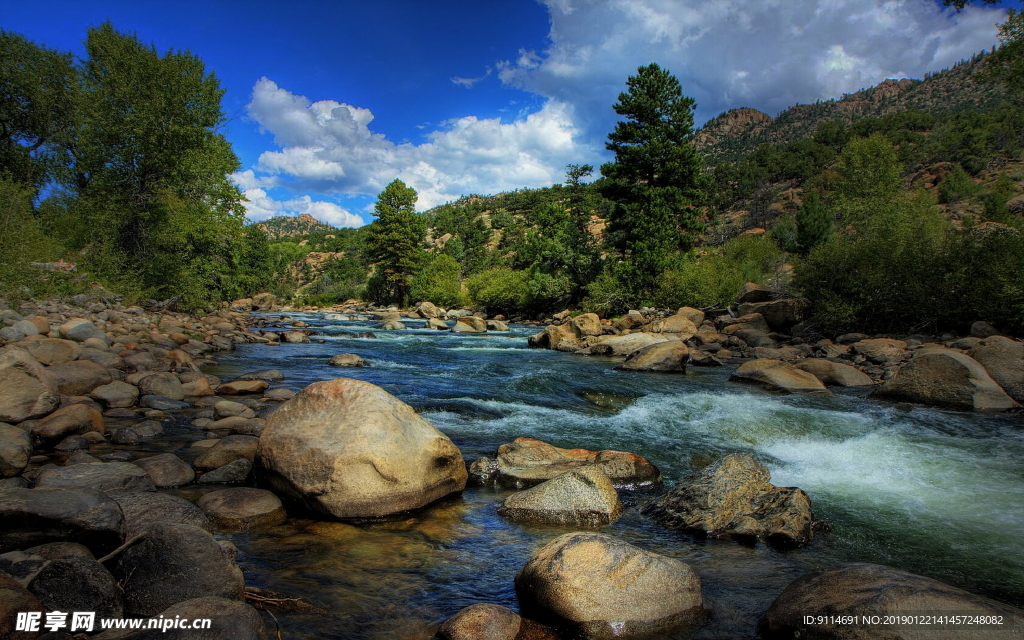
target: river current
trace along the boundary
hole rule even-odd
[[[1020,416],[987,416],[872,401],[857,392],[826,396],[774,395],[726,381],[734,366],[690,369],[685,375],[616,372],[615,361],[526,348],[526,337],[537,329],[514,326],[511,332],[473,335],[428,331],[412,320],[407,331],[378,331],[373,323],[329,321],[319,314],[291,314],[319,331],[310,345],[241,345],[209,372],[226,379],[255,369],[280,369],[286,377],[276,385],[298,389],[317,381],[346,375],[377,384],[413,407],[457,443],[467,461],[494,453],[498,446],[521,436],[540,438],[557,446],[631,451],[649,458],[663,473],[666,489],[682,477],[731,452],[749,452],[769,466],[774,485],[800,487],[810,495],[815,515],[831,528],[804,548],[783,551],[761,544],[746,546],[727,540],[706,540],[663,528],[638,512],[638,505],[650,495],[621,495],[627,508],[621,520],[601,530],[638,546],[686,561],[699,574],[711,616],[693,638],[754,638],[756,621],[788,583],[814,567],[845,561],[880,563],[921,574],[1018,606],[1024,605],[1024,421]],[[247,584],[303,598],[328,612],[274,612],[283,637],[291,639],[426,639],[442,621],[470,603],[491,602],[518,610],[512,579],[534,551],[569,528],[512,524],[495,514],[505,490],[471,488],[400,521],[355,525],[292,519],[280,527],[224,536],[236,544]],[[340,369],[325,364],[337,353],[356,353],[372,366]],[[357,338],[362,331],[373,331],[377,338]]]

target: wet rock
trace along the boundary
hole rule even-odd
[[[507,323],[501,320],[496,319],[486,320],[486,327],[488,331],[502,332],[506,332],[510,331],[510,327]]]
[[[425,323],[425,327],[429,329],[440,330],[448,330],[449,327],[445,321],[439,318],[428,318]]]
[[[297,391],[289,388],[279,387],[280,388],[269,389],[265,391],[263,397],[268,400],[277,402],[281,402],[289,400],[297,394]]]
[[[45,613],[46,610],[35,596],[21,585],[19,581],[10,576],[0,573],[0,638],[11,640],[33,640],[39,636],[39,632],[16,631],[18,614],[28,612],[36,612]]]
[[[238,459],[232,462],[205,473],[199,478],[198,482],[202,484],[242,484],[248,481],[249,476],[252,471],[253,465],[247,459]]]
[[[633,453],[613,451],[592,451],[584,449],[562,449],[533,438],[518,438],[511,443],[502,445],[498,448],[496,484],[520,488],[533,486],[573,469],[589,465],[598,465],[610,479],[616,488],[632,488],[654,484],[660,481],[661,475],[657,468],[646,459]]]
[[[48,366],[65,363],[75,360],[81,355],[82,347],[77,343],[69,340],[41,337],[33,339],[19,341],[18,346],[29,352],[40,363]]]
[[[893,362],[898,362],[902,358],[907,345],[906,341],[883,338],[877,338],[875,339],[863,339],[852,344],[851,348],[853,352],[863,356],[867,359],[877,364],[885,364]]]
[[[528,615],[574,628],[579,635],[592,639],[631,638],[659,634],[663,636],[702,617],[703,607],[700,579],[689,566],[678,560],[646,551],[612,537],[596,533],[575,532],[560,536],[535,553],[515,578],[515,586],[522,610]]]
[[[633,334],[614,336],[602,336],[597,339],[598,343],[610,347],[612,351],[610,355],[621,356],[626,356],[633,352],[656,343],[663,342],[670,339],[662,335],[656,335],[645,333],[631,333]]]
[[[97,491],[87,490],[35,489],[7,488],[0,492],[0,552],[63,540],[73,540],[83,544],[99,557],[119,546],[124,539],[124,517],[116,502]]]
[[[279,407],[270,417],[260,438],[256,459],[258,477],[279,496],[285,496],[313,511],[341,518],[377,517],[419,508],[453,492],[463,491],[468,475],[460,451],[449,439],[407,405],[375,385],[351,379],[340,378],[311,384],[294,398]]]
[[[154,483],[144,470],[132,463],[124,462],[101,462],[95,463],[78,464],[68,467],[49,467],[41,470],[36,479],[36,488],[89,489],[99,491],[124,490],[155,491]]]
[[[405,330],[408,326],[399,320],[395,319],[393,320],[389,320],[381,323],[380,328],[381,330],[388,331]]]
[[[75,464],[81,464],[88,463],[99,462],[102,461],[83,450],[77,450],[69,456],[65,462],[65,466],[69,466]]]
[[[269,384],[265,381],[261,380],[237,380],[219,385],[216,390],[219,395],[237,395],[259,393],[269,388]]]
[[[685,372],[687,362],[689,358],[689,349],[684,342],[677,340],[671,340],[666,342],[658,343],[647,346],[631,353],[621,365],[616,368],[629,371],[678,372]]]
[[[346,367],[364,367],[369,366],[367,362],[357,355],[349,353],[347,354],[339,354],[332,357],[328,363],[329,366]]]
[[[21,429],[5,423],[0,423],[0,478],[10,478],[21,474],[27,467],[33,451],[31,439],[28,433]]]
[[[515,493],[505,499],[498,510],[498,514],[510,520],[515,521],[585,526],[599,526],[613,523],[621,515],[622,505],[612,482],[599,466],[589,465],[566,472],[529,489]]]
[[[160,615],[164,620],[187,619],[209,619],[212,626],[208,629],[158,629],[129,631],[109,630],[93,637],[97,640],[268,640],[266,629],[259,612],[251,606],[243,602],[219,597],[202,597],[183,601],[164,610]]]
[[[487,331],[486,322],[480,318],[473,316],[464,316],[457,319],[450,332],[465,333],[482,333]]]
[[[105,494],[119,506],[124,518],[125,538],[131,538],[142,532],[147,525],[158,522],[193,525],[210,532],[211,526],[208,518],[199,507],[187,500],[165,493],[126,491],[112,491]]]
[[[44,416],[54,410],[60,402],[60,392],[56,378],[26,351],[16,347],[8,346],[0,350],[0,421],[14,423]]]
[[[141,393],[145,396],[150,395],[159,396],[173,400],[181,401],[184,397],[184,392],[180,381],[174,373],[166,372],[156,372],[146,375],[138,380],[137,384]]]
[[[1005,640],[1024,636],[1024,611],[987,598],[969,593],[932,579],[880,565],[852,563],[816,569],[792,582],[774,602],[758,623],[758,632],[767,640],[798,638],[805,640],[907,640],[923,638],[957,638],[978,637]],[[944,626],[912,624],[905,625],[833,624],[830,620],[845,616],[855,616],[858,620],[877,616],[883,620],[889,616],[932,616],[937,615],[992,616],[1002,617],[1003,625],[980,628],[974,634],[961,625]],[[805,617],[824,616],[825,623],[806,624]]]
[[[195,469],[202,471],[208,471],[219,468],[239,459],[244,459],[252,463],[255,457],[259,439],[253,436],[245,435],[232,435],[224,438],[197,458],[193,463]]]
[[[52,446],[72,434],[82,434],[89,431],[103,433],[104,427],[103,417],[99,412],[84,404],[73,404],[59,409],[33,425],[31,432],[33,439],[44,446]]]
[[[150,477],[157,488],[175,487],[191,483],[195,476],[194,470],[186,463],[172,453],[166,453],[137,460],[134,463],[145,471]]]
[[[90,441],[81,435],[69,435],[54,446],[54,451],[67,452],[88,449],[90,445]]]
[[[39,600],[48,611],[83,612],[95,612],[97,618],[109,618],[120,619],[123,614],[123,604],[120,589],[111,573],[92,558],[76,557],[65,557],[48,562],[26,586]]]
[[[1021,407],[1006,394],[979,363],[967,355],[951,350],[937,349],[916,355],[890,379],[872,393],[872,397],[951,407],[956,409],[989,412],[1000,412]]]
[[[798,488],[780,488],[770,484],[770,474],[765,466],[748,455],[733,454],[682,480],[666,494],[644,508],[644,512],[669,527],[712,537],[734,537],[751,540],[758,539],[785,546],[805,544],[811,539],[813,518],[807,494]]]
[[[136,402],[140,394],[139,388],[133,385],[120,381],[113,381],[111,383],[94,388],[90,393],[90,397],[98,401],[105,406],[109,408],[124,408],[133,406]]]
[[[87,360],[78,360],[48,367],[47,371],[55,377],[61,394],[71,396],[87,395],[98,386],[109,384],[112,380],[111,374],[107,368]]]
[[[497,461],[487,457],[481,457],[470,464],[468,468],[468,484],[480,486],[489,486],[493,484],[497,473]]]
[[[197,597],[214,596],[234,600],[243,600],[244,582],[241,572],[224,557],[220,547],[210,533],[198,527],[184,524],[154,523],[143,528],[144,538],[119,555],[113,572],[124,587],[125,617],[153,617],[172,605]]]
[[[1010,396],[1017,402],[1024,402],[1024,344],[1002,336],[991,336],[979,341],[969,350],[968,355],[982,365],[990,377]]]
[[[259,527],[274,526],[284,523],[288,517],[281,502],[272,492],[254,488],[229,488],[205,494],[195,503],[208,517],[213,525],[221,529],[236,530],[247,530]]]
[[[574,352],[579,350],[583,346],[579,341],[578,336],[571,324],[565,324],[563,325],[551,325],[547,327],[542,331],[528,338],[528,345],[532,347],[543,348],[566,352]]]
[[[283,380],[285,376],[280,370],[272,369],[268,369],[245,373],[237,377],[238,380],[247,380],[279,381]]]
[[[309,337],[305,332],[299,331],[286,331],[281,334],[281,336],[284,342],[294,344],[309,343]]]
[[[520,630],[522,621],[521,617],[505,607],[492,604],[481,603],[472,605],[461,610],[442,624],[436,635],[441,640],[515,640]]]
[[[222,400],[214,404],[214,417],[217,419],[228,417],[240,417],[246,419],[254,418],[256,414],[253,410],[244,404],[232,401]]]
[[[872,378],[853,366],[821,359],[806,359],[800,363],[796,367],[813,375],[826,385],[831,386],[852,387],[873,385]]]
[[[830,393],[820,380],[813,375],[790,364],[777,360],[765,359],[745,362],[730,376],[729,380],[757,385],[770,390],[785,393]]]
[[[80,318],[72,318],[60,326],[60,335],[65,338],[78,342],[83,342],[90,338],[96,338],[102,341],[107,345],[111,345],[111,340],[104,331],[88,320]]]
[[[176,411],[190,408],[192,406],[187,402],[154,395],[145,395],[140,398],[139,403],[140,407],[153,409],[161,411]]]

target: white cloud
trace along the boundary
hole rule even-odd
[[[683,0],[545,0],[551,19],[550,46],[541,53],[521,51],[517,60],[499,63],[499,78],[505,83],[573,106],[577,125],[590,139],[603,139],[618,118],[610,107],[638,66],[656,62],[679,78],[685,94],[696,97],[698,124],[731,107],[750,106],[774,114],[798,102],[811,102],[874,85],[888,77],[922,77],[995,43],[995,23],[1004,19],[1005,10],[971,6],[958,15],[940,8],[931,0],[724,0],[717,2]]]
[[[472,87],[479,82],[489,77],[492,73],[492,69],[488,66],[482,76],[471,78],[455,76],[450,79],[452,83],[462,86],[468,89]]]
[[[277,215],[292,216],[308,214],[335,227],[362,227],[366,222],[363,218],[334,203],[314,200],[308,194],[287,200],[278,200],[269,195],[264,187],[266,180],[256,176],[251,169],[234,173],[229,176],[242,190],[248,201],[244,203],[247,218],[255,223]]]
[[[245,176],[256,187],[266,184],[286,187],[297,192],[377,195],[392,179],[399,178],[418,191],[420,210],[472,193],[493,193],[521,188],[545,186],[563,180],[565,165],[594,157],[595,149],[581,142],[573,122],[572,109],[565,103],[550,99],[540,110],[509,123],[470,116],[448,120],[441,129],[426,134],[427,141],[421,144],[395,143],[369,128],[374,116],[370,111],[332,100],[311,102],[308,98],[290,93],[265,77],[256,82],[248,112],[264,130],[270,132],[281,149],[262,153],[255,169],[260,175]]]

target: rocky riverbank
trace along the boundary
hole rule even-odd
[[[501,607],[477,605],[444,624],[438,633],[443,638],[558,638],[561,633],[597,638],[650,636],[700,625],[707,615],[699,575],[684,563],[593,530],[617,521],[625,509],[641,507],[660,523],[704,537],[729,538],[747,544],[760,540],[786,547],[813,543],[812,497],[797,488],[772,486],[767,469],[750,456],[729,456],[688,477],[659,497],[660,471],[637,453],[560,448],[525,437],[499,447],[494,457],[467,463],[453,442],[398,399],[371,384],[342,378],[289,390],[280,371],[254,371],[225,382],[200,370],[237,343],[277,344],[286,327],[309,340],[310,329],[288,319],[254,331],[243,312],[226,309],[200,317],[88,300],[85,304],[40,303],[2,311],[8,343],[0,353],[0,565],[0,587],[8,596],[0,606],[0,636],[6,637],[19,611],[95,611],[110,617],[186,616],[214,618],[214,637],[265,638],[267,631],[236,562],[233,544],[212,534],[274,527],[291,516],[364,522],[407,515],[470,484],[522,489],[503,498],[497,513],[511,521],[564,527],[567,533],[535,552],[514,580],[524,618]],[[193,433],[185,452],[140,455],[140,449],[183,424]],[[948,602],[1003,613],[1020,627],[1019,611],[966,593]],[[662,331],[618,333],[624,338],[686,333],[681,313],[651,322]],[[766,615],[765,629],[797,627],[781,604]],[[691,338],[656,340],[675,359]],[[185,486],[203,488],[189,501],[158,490]],[[349,309],[340,314],[377,313],[380,323],[400,321],[378,311]],[[868,577],[861,588],[885,591]],[[558,326],[576,327],[590,320],[577,318]],[[108,632],[97,637],[137,637]],[[88,585],[70,591],[61,584]],[[924,349],[914,360],[937,351]]]

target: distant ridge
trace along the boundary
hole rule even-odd
[[[922,110],[937,116],[964,109],[989,107],[1006,97],[1001,86],[981,83],[973,77],[981,70],[986,54],[982,52],[947,69],[926,76],[924,80],[906,79],[887,79],[875,86],[845,95],[841,98],[796,105],[785,110],[774,118],[755,109],[741,108],[727,111],[706,122],[695,134],[694,143],[702,151],[709,165],[735,161],[764,144],[784,144],[810,137],[821,122],[842,121],[850,123],[865,117],[877,117],[910,109]]]
[[[338,230],[338,229],[320,221],[307,214],[302,214],[296,217],[288,216],[276,216],[255,225],[265,231],[270,241],[288,237],[308,235],[314,233],[330,233]]]

